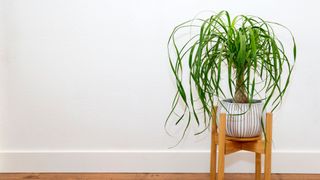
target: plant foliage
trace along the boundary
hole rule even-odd
[[[175,27],[168,41],[168,50],[170,66],[174,75],[177,89],[177,92],[173,100],[171,111],[167,119],[166,124],[171,118],[175,119],[176,126],[183,121],[185,126],[182,138],[183,138],[192,121],[199,125],[204,125],[204,129],[200,133],[209,127],[212,110],[220,99],[231,98],[237,103],[251,103],[256,96],[264,101],[263,111],[271,105],[272,112],[279,106],[287,89],[296,58],[296,45],[294,37],[289,29],[278,23],[266,21],[256,16],[238,15],[232,19],[227,11],[222,11],[213,15],[207,19],[193,19],[185,22]],[[292,57],[292,61],[289,60],[283,44],[278,38],[274,30],[275,26],[283,28],[289,32],[293,42]],[[197,33],[193,35],[179,47],[176,36],[184,29],[197,29]],[[182,115],[175,113],[178,106],[181,102],[184,107]],[[183,70],[188,69],[188,77],[184,78]],[[199,113],[204,114],[200,119]],[[223,80],[227,81],[223,86]]]

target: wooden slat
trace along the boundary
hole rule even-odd
[[[258,140],[260,141],[244,142],[242,144],[242,149],[248,151],[254,152],[262,154],[264,154],[264,141],[262,140]]]
[[[264,168],[265,180],[271,180],[271,159],[272,151],[271,153],[272,141],[272,115],[271,113],[267,113],[266,116],[266,135],[265,156],[265,166]]]
[[[261,153],[255,153],[255,180],[261,180]]]
[[[229,154],[242,150],[242,146],[241,142],[231,141],[225,141],[225,155]]]
[[[221,113],[220,115],[219,132],[219,147],[218,169],[218,180],[223,180],[224,178],[224,164],[225,158],[224,160],[225,146],[225,139],[226,121],[226,115],[225,113]]]
[[[248,137],[242,138],[236,137],[226,136],[226,140],[242,142],[251,141],[256,141],[262,139],[262,136],[252,137]]]
[[[264,140],[252,141],[237,141],[225,140],[226,148],[225,152],[228,154],[239,151],[240,150],[244,150],[253,152],[257,152],[263,154],[265,153],[264,148],[265,145]],[[215,136],[215,141],[214,141],[217,145],[219,142],[219,138],[217,134]],[[233,147],[228,147],[230,145]]]
[[[212,111],[212,125],[211,146],[211,150],[210,167],[210,179],[212,180],[216,180],[216,156],[217,152],[216,137],[217,132],[216,117],[217,107],[215,106]]]

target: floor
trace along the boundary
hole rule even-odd
[[[125,173],[123,174],[98,173],[16,173],[12,174],[6,173],[0,173],[0,180],[209,180],[209,174],[159,174],[140,173],[136,174]],[[320,180],[320,174],[272,174],[272,180]],[[254,180],[254,175],[252,174],[225,174],[225,180]]]

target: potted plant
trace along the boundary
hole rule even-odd
[[[185,22],[175,27],[168,41],[168,49],[170,66],[175,78],[177,92],[172,104],[171,111],[167,119],[166,124],[172,118],[176,117],[176,126],[184,121],[184,129],[182,139],[193,121],[202,128],[197,134],[200,134],[210,127],[210,120],[214,105],[218,105],[218,111],[224,110],[227,114],[226,135],[237,137],[253,137],[261,135],[263,128],[263,114],[267,108],[273,111],[279,106],[287,89],[296,58],[296,45],[294,37],[289,29],[278,23],[266,21],[256,16],[240,15],[231,18],[227,11],[222,11],[206,19],[194,19]],[[293,47],[289,56],[283,43],[276,34],[275,27],[283,28],[289,32]],[[175,116],[178,103],[184,106],[182,113]],[[191,35],[187,39],[183,39],[183,32]],[[180,40],[184,42],[179,44]]]

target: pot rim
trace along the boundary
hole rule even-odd
[[[228,99],[223,99],[222,102],[234,104],[248,105],[251,104],[260,104],[264,101],[257,99],[252,99],[254,100],[250,103],[235,103],[233,99],[231,98],[226,98]]]

